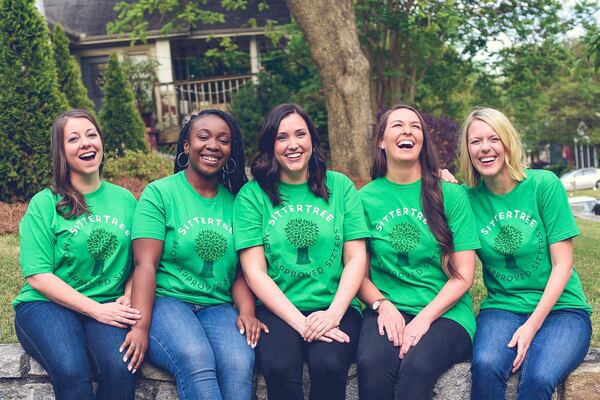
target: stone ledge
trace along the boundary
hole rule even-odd
[[[11,400],[31,399],[40,400],[54,400],[52,388],[47,374],[39,364],[25,353],[18,344],[0,344],[0,399]],[[600,399],[600,349],[590,349],[583,364],[572,373],[558,389],[552,398],[558,400],[585,400]],[[177,399],[177,393],[172,375],[148,364],[142,366],[141,377],[137,382],[136,400],[170,400]],[[435,385],[435,400],[455,400],[470,399],[470,363],[462,363],[456,365],[444,374]],[[348,400],[358,400],[356,369],[354,364],[350,369],[346,396]],[[254,400],[266,400],[266,388],[262,375],[257,372],[254,377]],[[512,399],[516,398],[517,376],[512,376],[509,381],[507,398]],[[304,372],[305,393],[308,394],[308,374],[306,366]]]

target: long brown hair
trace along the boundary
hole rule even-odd
[[[90,121],[94,126],[101,138],[102,136],[99,126],[94,118],[89,112],[79,109],[73,109],[59,115],[54,121],[52,129],[51,142],[51,153],[53,165],[54,182],[51,187],[52,191],[62,197],[56,205],[56,211],[66,219],[78,217],[83,214],[89,214],[90,210],[83,195],[73,187],[69,176],[70,168],[67,162],[64,146],[64,129],[67,122],[70,118],[84,118]],[[102,163],[100,167],[100,173],[103,165]]]
[[[308,186],[312,193],[328,202],[329,198],[329,192],[326,185],[326,175],[327,167],[325,154],[321,148],[318,134],[314,125],[302,107],[295,104],[288,103],[278,105],[270,111],[266,117],[261,130],[259,141],[259,154],[254,160],[251,167],[251,173],[262,189],[268,196],[274,207],[282,202],[278,186],[279,182],[279,165],[274,154],[274,149],[276,137],[281,121],[290,114],[296,113],[305,121],[311,138],[312,146],[312,154],[309,160],[308,175]]]
[[[384,149],[379,149],[379,144],[383,139],[386,130],[388,119],[392,112],[399,109],[408,109],[416,114],[421,124],[423,135],[423,143],[419,158],[421,169],[421,201],[424,213],[430,230],[442,249],[442,268],[448,277],[461,277],[452,264],[451,257],[454,250],[452,233],[449,227],[444,208],[442,191],[438,176],[439,166],[436,149],[424,120],[421,115],[414,107],[403,104],[397,104],[383,114],[378,121],[373,142],[374,156],[371,172],[372,179],[385,176],[387,172],[387,158]]]

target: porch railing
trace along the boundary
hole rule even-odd
[[[233,96],[245,85],[255,79],[254,74],[242,75],[210,78],[212,79],[178,81],[158,84],[155,88],[155,94],[157,109],[158,128],[160,132],[159,142],[164,143],[171,143],[176,141],[179,130],[184,120],[192,114],[207,108],[215,108],[223,110],[227,110]]]

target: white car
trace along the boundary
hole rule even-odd
[[[596,168],[584,168],[571,171],[561,177],[560,179],[564,187],[568,191],[596,188],[596,189],[600,189],[600,169]]]

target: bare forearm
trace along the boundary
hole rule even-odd
[[[454,306],[455,303],[460,300],[463,295],[469,290],[470,286],[467,282],[459,279],[451,278],[445,284],[440,291],[428,305],[418,313],[426,317],[429,321],[433,322]]]
[[[65,307],[77,312],[93,318],[93,310],[100,304],[84,295],[78,292],[54,274],[50,273],[32,275],[27,278],[28,283],[36,290],[52,301]]]
[[[365,261],[364,257],[357,257],[350,262],[345,266],[340,279],[339,285],[334,298],[329,308],[340,320],[348,308],[352,300],[356,295],[363,281],[365,274]]]
[[[572,274],[572,267],[569,265],[555,265],[552,270],[550,276],[543,293],[534,311],[527,321],[532,323],[536,330],[540,328],[548,314],[549,314],[562,294]]]
[[[132,282],[132,292],[131,296],[132,306],[140,311],[142,318],[135,327],[135,329],[142,329],[148,332],[152,317],[152,311],[156,287],[156,272],[153,265],[143,264],[138,264],[134,270]]]
[[[238,272],[235,280],[232,286],[232,294],[233,300],[240,313],[241,314],[255,316],[255,306],[256,302],[255,297],[248,285],[243,274]]]
[[[370,306],[377,300],[383,298],[384,296],[370,279],[368,276],[364,276],[361,285],[358,291],[358,297],[365,303]]]

